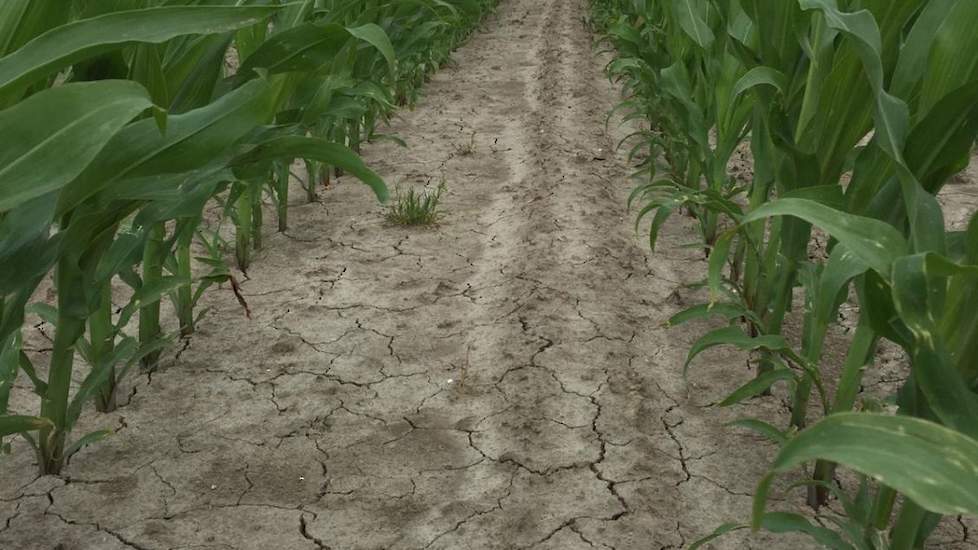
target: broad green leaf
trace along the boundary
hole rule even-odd
[[[744,428],[755,432],[765,437],[778,445],[783,445],[787,440],[787,435],[782,431],[770,424],[760,420],[747,418],[734,421],[726,424],[728,426],[732,426]]]
[[[158,302],[165,296],[174,290],[182,286],[189,284],[191,280],[178,276],[164,276],[149,283],[144,284],[136,291],[125,309],[138,309]]]
[[[845,210],[845,204],[844,195],[839,185],[827,185],[807,186],[794,189],[788,190],[781,194],[780,198],[793,198],[811,200],[838,210]]]
[[[775,88],[779,93],[783,93],[787,87],[787,79],[785,75],[776,69],[764,66],[759,66],[752,69],[742,76],[737,82],[734,88],[733,93],[734,97],[738,97],[747,91],[755,87],[765,85]]]
[[[813,348],[811,357],[815,359],[820,358],[824,337],[829,326],[834,321],[840,305],[847,297],[847,290],[852,279],[867,271],[870,267],[858,257],[847,249],[844,244],[838,244],[832,251],[829,258],[816,283],[817,287],[812,305],[813,309]]]
[[[689,546],[688,550],[697,550],[707,544],[729,533],[749,528],[750,526],[736,523],[725,523],[718,527],[710,534],[695,541]]]
[[[978,3],[965,0],[959,0],[948,13],[933,40],[933,46],[929,52],[928,70],[923,74],[920,96],[920,110],[925,114],[948,93],[978,78],[978,60],[975,55],[963,55],[964,52],[974,52],[978,45],[978,33],[974,32],[978,24]]]
[[[30,416],[16,415],[0,415],[0,437],[25,432],[44,429],[53,427],[52,422],[48,418]]]
[[[885,84],[886,76],[883,61],[883,38],[879,27],[871,12],[867,10],[843,14],[830,0],[798,0],[803,8],[819,10],[824,16],[829,26],[849,36],[859,55],[875,99],[875,121],[874,140],[894,161],[897,175],[901,184],[904,202],[910,219],[912,249],[919,252],[929,251],[944,252],[944,222],[940,207],[935,198],[924,191],[906,163],[904,152],[910,128],[910,109],[904,101],[886,91]],[[908,2],[897,6],[891,13],[907,10],[911,14],[915,4]]]
[[[774,475],[787,472],[804,463],[817,459],[829,460],[871,477],[905,495],[927,510],[944,515],[978,515],[978,441],[941,425],[917,418],[863,413],[842,413],[829,416],[792,438],[782,449],[773,463],[770,472],[759,484],[754,500],[753,527],[760,528]]]
[[[761,349],[776,351],[787,349],[787,343],[781,335],[763,335],[755,337],[751,337],[746,334],[739,327],[731,326],[714,330],[703,336],[694,343],[689,352],[684,367],[684,374],[693,359],[702,352],[710,348],[722,345],[732,345],[742,350],[749,351]]]
[[[205,106],[215,95],[217,85],[223,71],[225,58],[232,39],[227,35],[210,35],[197,38],[191,49],[175,59],[164,59],[165,74],[171,100],[169,110],[171,114],[177,114]]]
[[[773,384],[784,381],[796,382],[797,378],[794,372],[786,368],[778,368],[760,374],[756,377],[736,390],[719,403],[719,406],[724,407],[733,405],[768,391]]]
[[[713,302],[715,303],[699,304],[674,315],[666,322],[666,326],[676,326],[694,320],[708,318],[715,316],[723,317],[726,320],[730,321],[742,317],[746,317],[750,318],[754,317],[754,313],[740,304],[733,303]]]
[[[389,195],[388,189],[382,178],[364,165],[362,159],[347,147],[318,138],[299,136],[283,136],[260,143],[232,160],[231,166],[239,167],[281,158],[300,158],[314,160],[338,167],[358,178],[373,190],[379,201],[386,202]]]
[[[48,194],[37,197],[3,214],[0,224],[0,262],[6,262],[10,256],[15,254],[36,241],[45,241],[50,232],[50,227],[54,219],[54,208],[57,190]]]
[[[978,124],[978,81],[974,81],[950,92],[938,101],[914,127],[908,137],[906,152],[906,160],[908,167],[912,170],[928,193],[937,194],[952,175],[960,171],[963,164],[969,162]]]
[[[907,254],[908,248],[906,241],[897,229],[890,225],[875,219],[852,215],[826,206],[812,200],[785,198],[766,204],[751,212],[744,218],[743,224],[773,216],[795,216],[821,228],[842,243],[860,260],[885,277],[889,277],[891,267],[896,258]]]
[[[105,201],[117,199],[122,192],[113,189],[126,186],[129,180],[165,174],[177,174],[201,168],[223,154],[238,140],[269,119],[272,114],[273,89],[263,80],[255,80],[237,89],[205,107],[169,117],[166,135],[161,135],[153,120],[146,119],[130,125],[117,135],[91,165],[64,189],[59,199],[58,212],[64,213],[96,193],[103,193]]]
[[[144,236],[128,231],[123,231],[118,234],[106,252],[100,259],[95,271],[95,279],[100,281],[109,279],[122,270],[124,266],[131,266],[137,264],[141,259],[141,250],[145,242]]]
[[[161,46],[154,44],[138,44],[133,48],[135,52],[130,62],[128,79],[140,83],[149,91],[154,104],[164,107],[170,105],[169,92],[161,56]]]
[[[53,27],[61,24],[68,20],[69,12],[64,6],[57,2],[46,2],[34,0],[5,0],[0,3],[0,57],[15,50],[31,39]]]
[[[114,433],[112,430],[101,430],[99,431],[89,433],[75,441],[65,450],[65,456],[70,457],[86,446],[90,445],[110,436]]]
[[[292,71],[313,72],[332,63],[351,37],[349,30],[338,24],[316,22],[303,24],[278,33],[267,40],[251,55],[244,60],[238,72],[237,78],[242,81],[253,78],[257,75],[254,69],[264,69],[271,75]]]
[[[352,36],[369,44],[378,50],[386,60],[391,72],[394,73],[396,69],[396,55],[392,44],[386,32],[379,26],[373,23],[369,23],[358,27],[347,28],[347,30]]]
[[[960,0],[931,0],[921,13],[911,30],[900,52],[900,56],[894,72],[891,85],[893,93],[906,101],[914,88],[926,72],[928,60],[939,29],[944,23],[948,15],[957,4],[961,4]]]
[[[960,266],[934,254],[920,254],[900,258],[893,268],[893,300],[902,321],[915,337],[911,352],[913,371],[917,385],[926,397],[929,406],[943,423],[973,437],[978,437],[978,396],[971,391],[961,372],[953,368],[938,322],[945,315],[947,278],[954,275],[962,275],[970,278],[973,285],[978,283],[978,266]]]
[[[0,212],[7,211],[31,199],[62,188],[86,168],[109,141],[116,134],[139,113],[152,106],[145,88],[134,82],[109,80],[100,82],[69,84],[38,93],[0,113],[0,127],[4,128],[7,136],[0,152]]]
[[[27,306],[24,311],[28,314],[37,315],[42,321],[55,326],[57,325],[58,312],[56,307],[46,303],[40,302],[34,302]]]
[[[98,364],[94,364],[71,400],[66,413],[66,428],[69,430],[73,428],[82,411],[83,406],[92,398],[99,389],[107,384],[115,373],[113,368],[126,363],[127,358],[136,353],[139,343],[133,338],[124,338],[114,347],[110,356],[101,358]]]
[[[0,92],[27,85],[37,80],[80,61],[134,42],[161,43],[180,35],[223,33],[262,21],[280,8],[272,7],[178,6],[119,12],[73,22],[55,28],[39,36],[11,54],[0,59]]]
[[[18,373],[20,360],[21,346],[21,335],[19,331],[15,331],[9,335],[0,342],[0,413],[5,413],[7,410],[10,393]]]
[[[727,263],[734,237],[738,234],[735,230],[730,230],[720,235],[717,239],[710,253],[708,269],[708,279],[710,291],[710,297],[711,301],[718,301],[723,295],[723,270]]]
[[[834,550],[850,550],[854,548],[844,540],[839,534],[827,528],[814,524],[808,519],[798,514],[781,512],[764,513],[761,524],[762,528],[773,533],[804,533],[826,548]]]
[[[673,0],[672,6],[676,17],[681,27],[697,45],[704,49],[709,49],[716,37],[706,21],[710,5],[704,0]]]
[[[837,533],[829,529],[812,523],[801,515],[783,512],[764,513],[759,523],[759,527],[767,531],[780,534],[791,533],[802,533],[808,535],[825,548],[833,550],[854,550],[854,547],[847,542]],[[733,523],[726,523],[717,528],[713,533],[694,542],[689,546],[689,550],[695,550],[712,541],[729,533],[749,528],[751,526]]]

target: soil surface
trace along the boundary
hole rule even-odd
[[[774,396],[729,409],[709,406],[750,376],[744,355],[725,351],[703,354],[683,380],[684,354],[705,325],[666,329],[663,322],[699,298],[689,286],[706,273],[700,248],[686,246],[695,228],[676,216],[652,255],[626,207],[629,167],[615,147],[628,130],[604,123],[620,92],[604,78],[580,0],[507,0],[427,87],[417,110],[402,113],[389,129],[411,144],[405,149],[387,141],[365,146],[365,160],[392,183],[418,187],[445,182],[444,215],[436,227],[411,229],[389,224],[366,187],[343,177],[317,203],[292,207],[290,232],[270,235],[242,286],[254,318],[246,319],[230,291],[211,291],[204,300],[214,310],[195,335],[154,374],[137,376],[127,405],[111,415],[87,414],[79,430],[116,427],[115,435],[75,455],[64,476],[33,479],[32,455],[21,445],[0,469],[0,549],[476,549],[681,548],[727,521],[746,521],[755,484],[773,455],[766,440],[722,424],[748,414],[784,424],[784,404]],[[737,533],[711,548],[808,548],[803,539]],[[939,548],[965,548],[968,533],[953,521]],[[771,503],[779,509],[797,508],[797,499]],[[31,330],[28,337],[43,355],[43,341]]]

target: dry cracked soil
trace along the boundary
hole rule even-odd
[[[186,345],[170,354],[162,371],[136,377],[126,406],[107,416],[86,415],[79,430],[113,426],[115,435],[75,455],[64,477],[33,478],[30,452],[19,446],[0,470],[0,549],[66,549],[680,549],[725,521],[746,519],[754,486],[774,449],[756,435],[722,427],[723,423],[748,414],[783,422],[786,411],[780,399],[769,397],[727,410],[709,406],[750,375],[744,356],[726,351],[707,354],[693,366],[688,382],[681,376],[686,350],[704,326],[666,330],[662,323],[697,298],[688,287],[705,272],[701,251],[685,245],[695,229],[677,218],[651,255],[626,208],[628,165],[615,145],[629,130],[604,123],[620,92],[604,78],[580,0],[507,0],[426,87],[420,104],[394,121],[390,131],[406,138],[408,149],[385,141],[364,147],[367,163],[400,187],[445,184],[444,215],[436,227],[412,229],[389,224],[365,187],[342,177],[318,203],[294,205],[290,231],[270,235],[242,287],[254,316],[246,320],[230,291],[212,291],[205,299],[214,312]],[[804,539],[735,533],[711,548],[808,548]],[[964,524],[951,522],[938,542],[940,548],[974,548]],[[40,324],[27,332],[37,354],[44,355]],[[775,507],[798,508],[797,497],[773,503]]]

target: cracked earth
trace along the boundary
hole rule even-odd
[[[21,549],[679,549],[726,521],[746,520],[754,487],[774,449],[756,436],[721,426],[747,414],[783,424],[786,412],[776,397],[729,409],[710,407],[750,374],[743,355],[718,351],[695,363],[688,383],[680,376],[686,351],[703,326],[666,330],[661,323],[697,298],[688,286],[705,270],[699,250],[683,246],[694,229],[679,222],[668,228],[653,256],[633,229],[633,214],[626,211],[628,165],[614,147],[629,130],[604,123],[619,94],[604,77],[584,23],[584,1],[508,0],[429,83],[416,110],[402,113],[389,130],[408,140],[407,150],[387,142],[364,146],[365,159],[390,182],[405,187],[446,182],[445,215],[435,228],[410,229],[389,225],[365,187],[342,177],[319,203],[292,207],[290,232],[266,235],[266,246],[241,286],[254,316],[246,320],[230,291],[213,291],[204,299],[214,312],[158,373],[136,377],[126,406],[111,415],[86,414],[78,431],[115,426],[116,435],[75,455],[64,476],[32,479],[32,455],[20,446],[0,471],[0,548]],[[711,548],[808,548],[802,539],[742,534],[723,539]],[[971,547],[964,522],[949,530],[943,548]],[[773,505],[796,508],[800,495]]]

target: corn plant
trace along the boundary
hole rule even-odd
[[[150,0],[43,2],[12,0],[0,6],[0,124],[16,137],[0,148],[0,288],[0,438],[18,434],[36,450],[41,474],[58,474],[73,453],[107,434],[101,431],[68,439],[88,400],[100,411],[118,406],[119,381],[137,364],[154,369],[164,346],[176,336],[162,332],[160,302],[172,300],[182,336],[191,334],[204,312],[195,311],[204,290],[216,283],[228,282],[248,311],[226,262],[220,238],[202,229],[203,209],[212,200],[224,201],[236,226],[238,261],[246,269],[252,247],[261,243],[262,197],[267,187],[277,202],[280,229],[287,227],[288,169],[294,159],[340,169],[369,185],[381,202],[388,191],[382,179],[365,166],[354,150],[390,112],[398,83],[397,56],[383,23],[401,38],[413,35],[442,51],[457,44],[430,32],[433,21],[441,28],[444,12],[469,14],[451,23],[472,27],[493,2],[466,0],[388,5],[368,0],[310,0],[250,4],[227,0]],[[54,344],[46,365],[39,367],[21,350],[21,328],[29,312],[54,326]],[[11,414],[7,409],[12,383],[23,372],[42,401],[36,414]],[[39,283],[52,276],[57,303],[28,303]],[[76,355],[90,366],[82,382],[72,391]],[[113,290],[122,284],[131,287],[124,304],[113,303]],[[241,61],[237,69],[226,64],[229,55]],[[330,121],[334,128],[320,132],[322,122]],[[206,255],[194,256],[196,246],[206,249]],[[1,438],[0,452],[11,449]]]
[[[757,377],[734,391],[722,404],[730,406],[767,391],[775,383],[787,383],[793,395],[789,430],[754,419],[739,424],[760,431],[782,446],[770,475],[759,483],[751,528],[804,532],[831,548],[920,548],[943,514],[976,514],[975,481],[977,403],[973,336],[978,224],[974,219],[966,232],[947,232],[936,194],[950,177],[967,165],[978,128],[978,69],[972,58],[958,54],[975,46],[978,5],[964,1],[924,1],[713,0],[637,1],[594,0],[594,21],[620,53],[608,72],[626,82],[628,118],[637,119],[655,109],[639,145],[651,166],[661,154],[669,169],[637,187],[632,200],[646,203],[640,217],[653,212],[652,239],[677,205],[689,207],[700,220],[710,257],[706,275],[711,301],[674,316],[672,324],[717,315],[732,323],[708,333],[692,346],[689,361],[711,346],[732,345],[762,354]],[[862,373],[873,366],[875,346],[883,338],[903,347],[910,364],[910,377],[894,398],[898,415],[857,414]],[[796,514],[765,511],[772,476],[814,461],[814,477],[807,482],[810,504],[817,509],[834,495],[844,506],[848,519],[825,518],[826,528]],[[749,140],[755,168],[750,185],[713,184],[726,176],[702,174],[689,144],[704,140],[724,154],[727,135],[733,144]],[[826,335],[851,287],[856,290],[860,315],[833,395],[820,366]],[[780,334],[785,317],[794,311],[804,321],[800,342],[792,343]],[[808,257],[813,226],[830,236],[824,261]],[[858,473],[858,485],[840,489],[833,480],[837,463]],[[808,428],[809,402],[814,398],[823,419]],[[710,70],[722,66],[734,79],[715,79]],[[742,526],[730,523],[700,543]],[[739,113],[732,118],[702,115],[713,112]],[[704,225],[703,209],[719,220]],[[795,304],[795,288],[800,286],[802,300]]]

